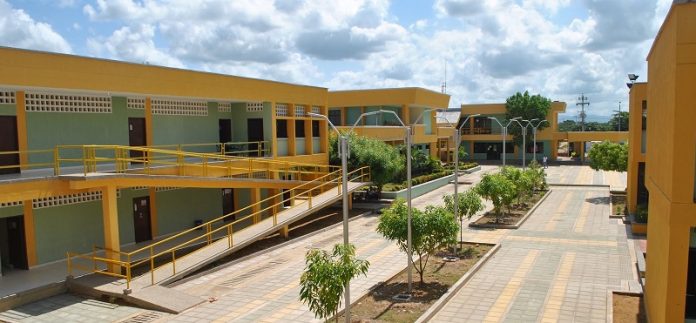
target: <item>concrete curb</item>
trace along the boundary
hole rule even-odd
[[[62,294],[69,290],[65,281],[60,281],[37,287],[0,298],[0,312],[6,311],[14,308],[46,298]]]
[[[472,228],[481,228],[504,229],[518,229],[531,215],[550,194],[552,191],[550,188],[542,197],[517,223],[511,225],[485,224],[478,224],[474,222],[470,222],[468,226]]]
[[[456,294],[479,270],[500,248],[501,244],[495,244],[493,248],[486,253],[478,262],[453,285],[449,288],[447,292],[424,313],[415,321],[418,323],[427,322],[433,318]],[[490,245],[489,243],[484,245]]]
[[[274,246],[243,257],[201,272],[175,281],[165,286],[168,287],[174,287],[200,277],[211,273],[211,272],[219,270],[225,267],[230,266],[249,259],[253,257],[256,257],[281,248],[286,246],[289,244],[297,241],[295,238]],[[308,238],[335,228],[342,225],[342,221],[300,237],[299,239]],[[349,222],[374,213],[374,211],[368,211],[349,219]]]

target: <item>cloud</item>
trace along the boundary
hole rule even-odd
[[[52,25],[42,22],[37,22],[23,10],[14,8],[4,0],[0,0],[0,12],[4,13],[0,18],[0,45],[5,46],[65,53],[72,53],[72,48],[68,43],[60,34],[53,30]]]
[[[595,30],[591,34],[591,39],[587,45],[591,50],[599,50],[622,47],[628,44],[640,42],[654,37],[654,29],[649,22],[653,21],[656,11],[656,5],[654,0],[630,0],[618,1],[584,0],[585,3],[588,8],[590,15],[596,22]]]
[[[366,29],[355,27],[349,29],[345,29],[332,31],[311,31],[300,33],[296,40],[297,47],[303,52],[320,59],[329,60],[354,59],[363,59],[375,52],[382,51],[388,42],[398,40],[405,32],[402,26],[391,24],[383,24],[376,28],[372,29]]]
[[[156,47],[153,40],[155,29],[152,25],[144,24],[132,27],[123,27],[113,32],[113,34],[105,39],[88,39],[88,46],[93,52],[101,56],[105,54],[110,57],[138,63],[146,63],[150,64],[174,67],[185,67],[185,65],[178,59],[167,54],[165,50],[161,50]]]
[[[494,77],[499,78],[517,77],[524,76],[532,71],[537,71],[554,68],[560,65],[571,64],[570,58],[566,55],[558,53],[550,53],[541,51],[533,47],[517,46],[506,48],[482,54],[479,59],[485,71]]]
[[[480,0],[437,0],[434,5],[435,10],[441,15],[444,15],[456,17],[463,17],[472,16],[477,14],[483,12],[484,6],[484,2]]]

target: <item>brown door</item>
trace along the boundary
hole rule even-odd
[[[226,215],[232,213],[234,210],[234,196],[233,189],[231,188],[224,188],[226,189],[222,189],[222,202],[223,214]],[[226,217],[225,216],[224,221],[231,221],[236,219],[236,215],[231,215],[233,216]]]
[[[25,231],[24,230],[23,216],[22,215],[0,219],[0,249],[2,252],[0,255],[3,266],[12,269],[28,269],[28,265],[26,249]]]
[[[12,154],[6,154],[1,152],[15,151],[19,150],[18,146],[17,127],[16,116],[0,116],[0,174],[5,174],[20,173],[20,167],[7,167],[10,166],[18,166],[20,162],[19,159],[19,154],[14,153]]]
[[[128,118],[129,130],[129,146],[146,146],[146,137],[145,118]],[[144,153],[140,151],[134,151],[130,150],[130,158],[142,160],[144,155]],[[131,163],[138,163],[137,161]]]
[[[135,241],[136,243],[144,241],[152,240],[151,225],[149,199],[149,195],[144,197],[133,198],[134,220],[134,229]]]
[[[251,119],[247,119],[247,132],[248,138],[247,136],[249,142],[253,142],[264,141],[263,119],[259,118],[255,118]],[[259,155],[257,151],[259,148],[263,149],[263,147],[259,147],[257,143],[247,145],[249,151],[250,149],[249,156],[257,156]]]

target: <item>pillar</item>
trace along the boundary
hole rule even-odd
[[[289,238],[289,227],[290,226],[286,225],[282,227],[281,227],[279,231],[279,235],[284,238],[286,239]]]
[[[558,140],[552,140],[551,143],[551,160],[557,160],[558,144]]]
[[[305,155],[309,155],[313,154],[313,143],[312,124],[312,120],[310,119],[308,120],[304,120],[303,125],[304,123],[305,137]],[[310,105],[306,108],[311,110],[311,105]]]
[[[36,241],[34,220],[33,211],[32,200],[24,200],[23,203],[23,216],[25,236],[27,258],[29,267],[35,266],[37,264],[36,249]]]
[[[252,188],[250,194],[251,201],[250,202],[252,205],[252,214],[256,214],[252,217],[254,224],[258,223],[261,219],[261,214],[259,213],[261,209],[261,203],[257,203],[261,201],[261,193],[260,188]]]
[[[353,193],[350,193],[348,197],[348,210],[352,210],[353,208]]]
[[[287,141],[288,145],[288,156],[296,156],[296,145],[295,143],[296,139],[295,118],[294,120],[295,112],[295,104],[288,104],[288,114],[291,118],[287,119],[287,133],[288,137]]]
[[[157,210],[156,191],[156,187],[148,187],[149,195],[149,205],[151,228],[151,236],[154,238],[158,236],[158,215]]]
[[[17,131],[18,147],[19,151],[25,151],[29,150],[28,143],[27,120],[26,116],[25,99],[25,91],[18,91],[15,93],[16,103],[16,113]],[[19,153],[20,161],[20,169],[27,169],[27,165],[29,162],[29,158],[28,154],[24,153]],[[31,202],[29,205],[31,206]]]
[[[271,120],[272,127],[271,125],[272,130],[271,141],[271,154],[274,159],[277,158],[278,151],[277,150],[278,145],[277,136],[277,123],[276,121],[277,119],[276,102],[271,102],[271,116],[272,122]]]
[[[150,146],[154,145],[153,140],[153,117],[152,110],[151,97],[146,97],[145,102],[145,110],[146,142],[146,146]]]
[[[411,124],[410,123],[410,109],[408,105],[402,105],[401,117],[403,122],[407,125]]]
[[[106,249],[106,258],[116,260],[120,260],[120,256],[118,252],[120,251],[119,228],[118,220],[117,199],[116,186],[107,186],[102,188],[102,211],[104,235],[104,245]],[[121,270],[120,266],[116,265],[111,265],[106,269],[110,272],[120,274]]]

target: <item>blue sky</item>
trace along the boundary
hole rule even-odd
[[[398,0],[305,0],[236,0],[232,1],[82,0],[0,0],[0,45],[176,67],[320,86],[338,90],[346,89],[417,86],[439,91],[447,70],[447,91],[452,97],[450,108],[465,103],[501,102],[516,92],[525,90],[568,103],[567,113],[560,118],[573,120],[577,114],[575,103],[581,92],[590,98],[589,119],[606,119],[621,104],[626,109],[628,91],[625,85],[628,73],[640,74],[640,81],[647,80],[645,59],[653,40],[671,4],[669,0]]]

